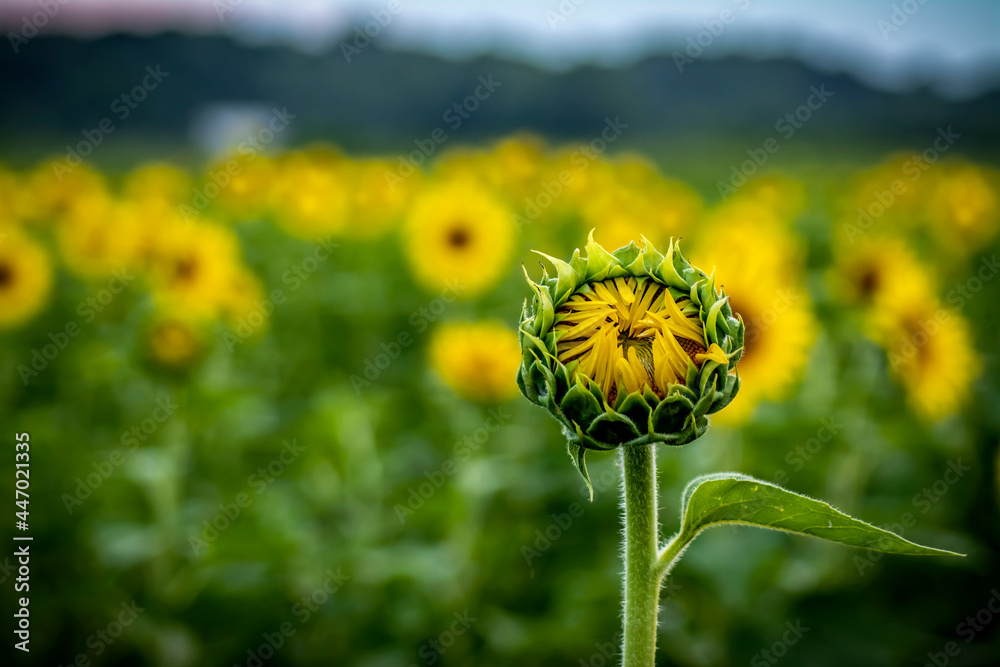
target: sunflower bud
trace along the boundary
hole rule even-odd
[[[657,444],[684,445],[706,432],[709,415],[730,404],[741,384],[735,367],[743,351],[744,325],[712,278],[683,259],[677,243],[672,240],[665,256],[644,239],[642,251],[634,243],[610,253],[595,242],[591,233],[584,258],[576,250],[569,264],[538,252],[555,266],[555,278],[545,272],[538,283],[528,280],[536,296],[521,311],[519,337],[522,355],[517,381],[520,390],[530,401],[547,409],[562,425],[572,459],[593,493],[584,458],[586,451]]]

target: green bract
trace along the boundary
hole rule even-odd
[[[529,281],[535,297],[525,302],[520,319],[519,339],[523,357],[516,381],[523,395],[549,412],[562,425],[572,459],[593,493],[584,458],[586,451],[658,444],[685,445],[703,434],[708,426],[708,416],[731,403],[741,385],[735,367],[743,351],[744,323],[734,314],[724,293],[716,289],[714,279],[690,264],[682,255],[676,242],[672,240],[665,255],[660,253],[645,239],[641,251],[634,243],[610,253],[594,241],[591,233],[584,258],[577,249],[569,263],[542,254],[555,268],[555,278],[544,270],[540,282]],[[564,365],[557,357],[559,332],[554,329],[557,311],[579,290],[589,291],[588,286],[608,279],[646,276],[666,288],[661,298],[688,298],[696,308],[703,329],[705,350],[721,348],[718,359],[704,359],[699,365],[689,359],[685,381],[659,388],[662,396],[647,385],[639,391],[626,392],[620,382],[610,404],[596,381],[576,372],[579,361],[575,359]]]

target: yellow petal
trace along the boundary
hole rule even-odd
[[[725,363],[728,361],[728,357],[722,348],[717,343],[712,343],[706,353],[696,354],[695,359],[696,362],[701,363],[708,359],[720,363]]]

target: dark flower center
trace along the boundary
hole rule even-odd
[[[879,273],[875,267],[869,267],[859,276],[858,287],[860,295],[866,299],[870,298],[878,290],[881,280]]]
[[[174,277],[179,280],[182,281],[190,280],[194,275],[196,268],[196,261],[192,258],[188,257],[180,260],[175,264],[174,271]]]
[[[0,264],[0,288],[6,287],[13,282],[14,272],[11,266],[7,264]]]
[[[448,234],[447,240],[450,246],[457,249],[461,249],[469,245],[471,238],[467,229],[460,226],[456,226],[451,229]]]

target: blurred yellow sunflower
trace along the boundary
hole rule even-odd
[[[11,222],[20,222],[30,217],[30,209],[31,205],[30,194],[20,175],[0,165],[0,220]]]
[[[229,222],[241,222],[259,219],[267,215],[277,196],[275,188],[279,182],[286,189],[280,198],[292,196],[286,191],[290,184],[281,179],[275,161],[264,155],[234,155],[218,161],[206,171],[197,190],[192,197],[192,205],[203,210],[210,206]]]
[[[617,158],[612,164],[615,179],[629,194],[637,213],[645,217],[654,236],[662,239],[677,238],[685,235],[699,219],[704,209],[704,202],[698,193],[685,183],[665,178],[651,161],[644,157],[634,154],[626,154]],[[647,233],[647,238],[654,239]]]
[[[934,420],[957,411],[966,399],[979,368],[968,322],[954,310],[944,308],[937,297],[937,288],[928,271],[914,261],[898,267],[899,273],[887,280],[880,290],[877,306],[870,309],[867,317],[869,330],[875,339],[886,351],[890,373],[905,389],[909,403],[917,413]]]
[[[459,283],[464,297],[480,293],[492,286],[501,278],[509,261],[513,243],[513,230],[509,211],[479,184],[462,179],[452,179],[425,189],[415,200],[404,225],[406,254],[415,277],[424,285],[433,289],[441,289]]]
[[[809,352],[816,337],[817,327],[809,297],[801,286],[780,287],[745,281],[745,277],[726,272],[725,288],[734,311],[740,314],[746,325],[744,351],[738,367],[742,382],[739,394],[730,406],[714,418],[724,423],[736,424],[746,420],[756,405],[763,400],[781,400],[794,387],[807,363]]]
[[[29,221],[44,224],[60,223],[63,217],[78,200],[108,193],[107,178],[84,165],[79,165],[65,172],[54,167],[55,162],[47,162],[39,165],[26,178],[26,196],[30,203],[26,210]]]
[[[20,324],[32,317],[44,306],[48,298],[52,282],[52,269],[48,255],[43,248],[16,227],[0,224],[0,328],[9,328]]]
[[[451,147],[443,151],[432,164],[431,169],[427,170],[428,164],[423,161],[418,165],[416,171],[424,176],[422,169],[428,171],[430,176],[436,179],[445,180],[458,178],[475,179],[483,185],[488,187],[480,168],[483,163],[483,151],[466,145]]]
[[[80,195],[70,204],[56,233],[58,248],[65,265],[77,276],[87,279],[99,279],[108,277],[115,271],[128,270],[140,264],[148,250],[149,220],[143,215],[141,206],[131,202],[115,201],[106,192],[98,191]]]
[[[801,282],[802,251],[792,238],[780,230],[752,219],[730,218],[728,212],[723,223],[718,223],[706,232],[691,253],[692,262],[707,269],[712,266],[717,274],[724,277],[722,284],[734,311],[741,316],[745,324],[744,351],[738,367],[742,382],[739,393],[730,406],[712,418],[720,423],[735,424],[744,422],[762,400],[782,400],[794,386],[803,372],[818,329],[809,296]]]
[[[592,196],[600,191],[606,184],[614,182],[614,169],[612,165],[592,152],[588,147],[582,145],[565,147],[556,152],[547,162],[541,176],[544,182],[557,183],[563,188],[557,197],[553,197],[551,205],[555,212],[561,212],[566,209],[578,210]]]
[[[274,308],[273,304],[266,300],[260,281],[249,269],[243,266],[234,266],[220,296],[220,309],[230,328],[246,330],[256,332],[265,328],[269,308]]]
[[[734,197],[728,201],[715,207],[707,213],[704,222],[692,231],[691,240],[695,249],[703,252],[712,262],[696,264],[700,266],[711,266],[716,263],[722,276],[728,281],[730,273],[766,284],[773,281],[775,276],[780,276],[779,280],[798,282],[804,261],[804,251],[798,238],[791,234],[774,211],[758,202]]]
[[[1000,221],[1000,195],[997,174],[969,163],[968,164],[941,165],[928,201],[927,218],[938,242],[947,249],[962,252],[980,248],[995,237]]]
[[[516,333],[501,324],[493,322],[475,323],[451,323],[440,326],[434,332],[430,347],[431,366],[450,388],[464,398],[484,403],[495,403],[509,400],[518,393],[514,375],[520,362],[521,355]]]
[[[229,229],[205,223],[177,223],[160,232],[150,270],[150,282],[155,299],[162,307],[201,316],[215,316],[230,297],[233,284],[239,270],[239,253],[237,240]]]
[[[920,213],[933,186],[936,172],[917,154],[895,154],[875,167],[858,172],[844,184],[839,182],[833,185],[837,193],[837,210],[835,214],[848,240],[874,229],[885,232],[890,232],[913,228],[921,219]]]
[[[411,174],[407,179],[390,179],[386,176],[394,173],[395,166],[391,161],[379,159],[356,160],[353,171],[350,198],[350,223],[345,230],[346,235],[358,238],[376,238],[383,235],[401,220],[415,193],[419,190],[422,181],[420,172]]]
[[[651,218],[662,236],[666,238],[683,236],[693,229],[700,219],[704,209],[704,202],[694,189],[687,185],[678,181],[664,180],[647,193]]]
[[[915,292],[921,295],[930,295],[936,291],[934,278],[902,239],[884,236],[869,235],[858,239],[853,243],[833,243],[834,265],[829,273],[829,284],[836,300],[860,308],[867,313],[871,309],[892,308],[894,303],[909,292]]]
[[[614,166],[594,165],[599,167],[590,174],[589,180],[592,189],[578,198],[577,202],[579,217],[583,232],[594,231],[595,240],[605,247],[615,249],[626,246],[632,241],[641,247],[643,237],[647,238],[655,245],[660,245],[663,240],[662,235],[648,216],[648,208],[644,206],[641,193],[623,184],[619,179]]]
[[[546,161],[546,151],[544,142],[539,137],[523,134],[501,140],[481,157],[480,170],[486,183],[501,193],[516,201],[532,194],[539,185],[539,178]]]
[[[188,368],[201,358],[207,349],[208,338],[205,332],[205,321],[173,311],[159,313],[147,331],[144,348],[147,359],[162,368],[177,371]]]
[[[158,162],[141,165],[125,176],[121,191],[124,198],[141,204],[145,203],[175,207],[190,200],[192,195],[192,178],[187,172],[173,165]]]
[[[307,151],[289,153],[278,163],[273,186],[271,205],[277,222],[288,234],[300,238],[312,240],[319,236],[342,232],[346,225],[350,192],[350,165],[346,159],[335,153],[316,149]]]
[[[805,186],[800,182],[791,178],[774,174],[755,177],[739,190],[736,197],[742,200],[755,202],[765,207],[776,214],[779,219],[786,222],[792,222],[804,211],[806,204],[806,193]]]
[[[956,411],[967,397],[978,367],[968,323],[956,312],[943,308],[937,296],[938,287],[932,268],[923,264],[901,239],[872,235],[850,244],[844,243],[834,246],[835,265],[830,274],[831,286],[836,297],[861,309],[864,330],[884,348],[887,354],[890,374],[903,386],[912,409],[930,419],[936,419]]]
[[[613,185],[595,193],[582,204],[581,219],[585,230],[594,230],[595,240],[604,247],[615,249],[625,246],[632,242],[641,247],[643,242],[643,237],[648,238],[654,245],[662,245],[663,235],[653,228],[651,221],[645,217],[634,199],[635,195],[627,189],[618,185]]]
[[[904,386],[908,401],[914,410],[928,419],[935,420],[958,411],[970,395],[972,383],[979,373],[980,365],[974,349],[969,322],[954,310],[943,308],[937,300],[931,297],[924,299],[910,299],[905,302],[897,302],[894,309],[877,311],[876,322],[879,340],[887,352],[890,373]]]

